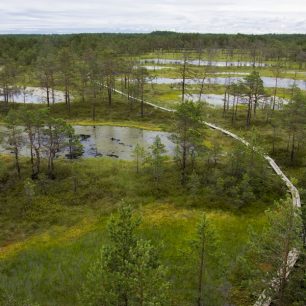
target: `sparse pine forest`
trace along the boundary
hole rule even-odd
[[[257,305],[263,294],[271,299],[271,305],[288,306],[305,306],[306,294],[305,262],[306,202],[306,35],[265,35],[187,34],[159,31],[146,34],[4,35],[0,35],[0,305],[55,306],[180,306]],[[296,254],[298,259],[292,268],[291,261]],[[298,193],[293,193],[290,186],[297,187]],[[301,200],[301,208],[296,202],[298,195]]]

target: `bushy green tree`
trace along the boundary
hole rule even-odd
[[[262,231],[251,231],[251,237],[246,249],[245,255],[239,259],[236,268],[233,279],[232,301],[240,305],[249,305],[253,300],[258,298],[265,289],[265,296],[272,296],[275,300],[277,305],[284,305],[285,290],[287,285],[287,277],[290,266],[292,255],[299,251],[301,247],[301,222],[300,213],[298,209],[292,205],[292,200],[290,197],[277,203],[275,207],[266,211],[267,222]],[[242,303],[242,299],[246,300]]]
[[[285,289],[284,294],[284,305],[301,306],[305,306],[306,296],[306,289],[305,291],[306,285],[306,253],[305,248],[301,253],[297,262],[293,270],[290,275],[288,280],[288,284]]]
[[[144,115],[144,91],[146,82],[149,75],[147,69],[143,67],[137,67],[134,71],[133,77],[134,79],[134,87],[136,95],[140,101],[140,112],[142,118]]]
[[[30,110],[24,110],[18,113],[19,118],[22,125],[27,136],[27,145],[30,150],[30,159],[32,171],[32,179],[36,179],[40,173],[41,157],[42,140],[43,132],[44,125],[47,119],[50,114],[49,114],[48,110],[44,109],[45,110],[38,110],[34,111]]]
[[[222,254],[220,250],[219,241],[215,232],[205,213],[203,213],[200,218],[197,224],[195,237],[192,243],[192,257],[195,263],[195,277],[196,279],[195,302],[197,306],[212,305],[220,304],[221,296],[221,292],[218,287],[220,285],[217,280],[220,276],[216,271],[218,270],[222,272]]]
[[[7,148],[12,151],[14,155],[15,165],[16,170],[18,178],[21,178],[20,155],[20,151],[23,145],[23,137],[22,130],[20,127],[20,120],[17,112],[13,110],[11,110],[8,114],[6,118],[7,138]]]
[[[306,206],[305,202],[306,190],[301,188],[299,190],[301,198],[302,205],[301,209],[302,223],[302,232],[303,246],[298,260],[288,279],[288,286],[286,286],[284,294],[285,305],[300,306],[304,306],[306,299],[306,289],[305,291],[306,285]]]
[[[71,92],[72,88],[74,85],[74,78],[73,78],[75,70],[74,60],[74,54],[71,49],[70,49],[66,47],[60,50],[57,54],[57,68],[59,76],[58,80],[60,85],[64,88],[65,103],[67,104],[69,115],[71,111]]]
[[[56,60],[54,54],[45,48],[46,49],[42,50],[42,54],[38,57],[37,62],[36,73],[36,77],[39,81],[41,86],[44,90],[46,95],[45,98],[46,103],[48,108],[50,106],[50,102],[55,103],[55,73],[57,69],[56,68]]]
[[[150,153],[148,158],[148,162],[150,163],[152,169],[152,173],[155,181],[158,184],[161,178],[164,166],[163,165],[165,158],[164,153],[166,153],[165,145],[162,143],[160,137],[157,135],[153,143],[150,147]]]
[[[181,173],[181,181],[184,185],[187,181],[187,174],[193,171],[194,162],[192,164],[192,156],[197,148],[203,140],[203,134],[202,127],[203,129],[202,114],[202,108],[201,104],[197,104],[187,101],[182,103],[178,106],[175,114],[174,129],[174,134],[172,135],[172,139],[177,147],[177,153],[176,157]]]
[[[143,146],[139,146],[138,142],[133,151],[133,155],[135,159],[136,165],[136,172],[139,173],[140,169],[144,162],[145,154],[145,150]]]
[[[286,127],[288,136],[288,148],[289,158],[292,165],[296,160],[298,151],[301,147],[300,144],[303,144],[305,136],[306,118],[306,96],[297,89],[290,103],[285,107],[286,111],[284,114],[284,118],[286,123]]]
[[[189,191],[195,199],[200,190],[201,186],[200,176],[199,176],[195,170],[194,170],[190,176],[188,181],[187,186],[189,190]]]
[[[242,83],[240,84],[240,88],[245,96],[247,96],[248,100],[248,104],[246,122],[246,128],[250,127],[251,124],[252,112],[254,113],[254,116],[256,116],[256,109],[257,109],[260,98],[264,96],[265,92],[263,84],[263,80],[262,80],[258,71],[254,71],[248,75],[244,78]]]
[[[140,220],[134,216],[130,206],[124,205],[118,209],[118,217],[112,217],[108,225],[109,244],[102,249],[100,258],[91,266],[84,284],[80,297],[81,304],[88,306],[115,306],[119,305],[126,306],[131,305],[155,306],[170,305],[167,294],[169,285],[165,278],[165,271],[164,267],[160,265],[156,251],[149,241],[141,239],[137,233],[137,230],[140,224]]]
[[[54,160],[58,152],[62,149],[68,147],[70,151],[69,153],[72,158],[73,150],[75,150],[79,154],[82,147],[79,142],[78,138],[74,137],[74,131],[71,126],[61,119],[57,119],[49,116],[45,122],[46,126],[43,130],[43,134],[44,138],[43,146],[48,162],[48,174],[49,178],[55,178],[54,167]]]

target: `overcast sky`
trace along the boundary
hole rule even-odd
[[[306,0],[178,0],[0,0],[0,33],[68,33],[91,32],[150,32],[156,30],[167,30],[183,32],[224,33],[306,33]]]

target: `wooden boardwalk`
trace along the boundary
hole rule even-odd
[[[293,207],[301,208],[301,204],[300,197],[298,190],[283,172],[273,159],[269,156],[260,152],[257,148],[252,148],[256,151],[260,153],[269,164],[275,173],[283,180],[291,194],[292,201]],[[203,121],[204,124],[210,128],[221,132],[226,135],[227,135],[240,142],[247,146],[251,144],[241,137],[229,131],[209,122]],[[294,249],[290,251],[287,265],[289,267],[287,275],[288,276],[291,270],[297,262],[299,255],[298,251]],[[269,306],[273,300],[270,296],[266,296],[265,291],[263,291],[254,305],[255,306]],[[143,103],[157,109],[168,112],[175,112],[175,110],[159,106],[153,103],[147,101],[143,101]],[[114,92],[127,97],[129,96],[125,93],[114,88]],[[141,103],[141,99],[130,96],[128,98]],[[275,282],[271,281],[271,287],[276,286]]]

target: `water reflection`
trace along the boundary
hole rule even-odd
[[[197,60],[187,60],[187,63],[190,65],[206,66],[227,67],[268,67],[269,65],[265,63],[254,62],[246,61],[219,61]],[[152,59],[144,59],[139,61],[144,64],[148,63],[163,64],[167,64],[182,65],[184,62],[184,60],[172,59],[159,59],[156,58]]]
[[[185,94],[185,99],[190,101],[197,102],[205,102],[212,106],[219,107],[223,107],[224,105],[224,95],[212,94],[203,94],[202,93],[201,98],[199,94]],[[288,104],[289,100],[280,97],[276,97],[275,104],[276,109],[282,109],[283,105]],[[259,105],[263,107],[268,105],[272,106],[273,98],[274,97],[266,97],[259,100]],[[248,103],[248,99],[244,97],[240,97],[239,100],[239,104],[244,104]],[[233,104],[234,96],[230,95],[231,96],[227,97],[230,106]]]
[[[47,95],[45,89],[37,87],[28,87],[24,89],[18,89],[12,92],[12,93],[9,97],[9,102],[22,103],[32,103],[34,104],[47,103]],[[64,102],[65,101],[65,97],[64,92],[56,90],[54,92],[54,103]],[[53,95],[51,91],[50,91],[49,95],[50,103],[53,103]],[[4,100],[3,94],[4,93],[0,92],[0,101]]]
[[[74,126],[75,133],[80,136],[80,140],[83,146],[84,152],[82,156],[85,158],[96,157],[116,158],[124,160],[133,160],[133,151],[136,145],[138,144],[148,150],[153,143],[156,136],[159,136],[167,151],[166,155],[174,155],[175,149],[174,143],[169,139],[170,133],[158,131],[152,131],[135,128],[111,126]],[[24,133],[24,145],[20,152],[21,156],[30,156],[30,152],[29,148],[25,143],[27,138]],[[11,152],[2,145],[0,145],[0,153],[10,154]],[[68,147],[57,154],[59,156],[65,156],[68,152]],[[0,125],[0,132],[5,135],[6,128]]]
[[[76,134],[83,135],[89,135],[91,136],[81,141],[84,147],[84,157],[104,156],[109,157],[117,158],[125,160],[129,160],[133,159],[133,151],[137,143],[147,149],[153,144],[154,140],[157,135],[161,138],[162,143],[165,145],[168,155],[173,155],[175,150],[175,146],[169,139],[170,134],[166,132],[144,130],[135,128],[110,126],[98,126],[95,128],[92,126],[76,126],[74,127]]]
[[[288,78],[278,78],[278,88],[290,88],[294,85],[302,90],[306,90],[306,81],[302,80],[296,80]],[[204,82],[205,84],[220,85],[228,85],[234,82],[241,81],[243,80],[243,77],[217,77],[213,78],[206,78]],[[182,83],[182,78],[169,78],[157,77],[152,80],[151,83],[162,84],[177,84]],[[275,78],[271,77],[260,77],[263,81],[264,87],[271,88],[275,88]],[[185,79],[186,84],[193,85],[201,84],[202,80],[197,78],[192,79]]]

